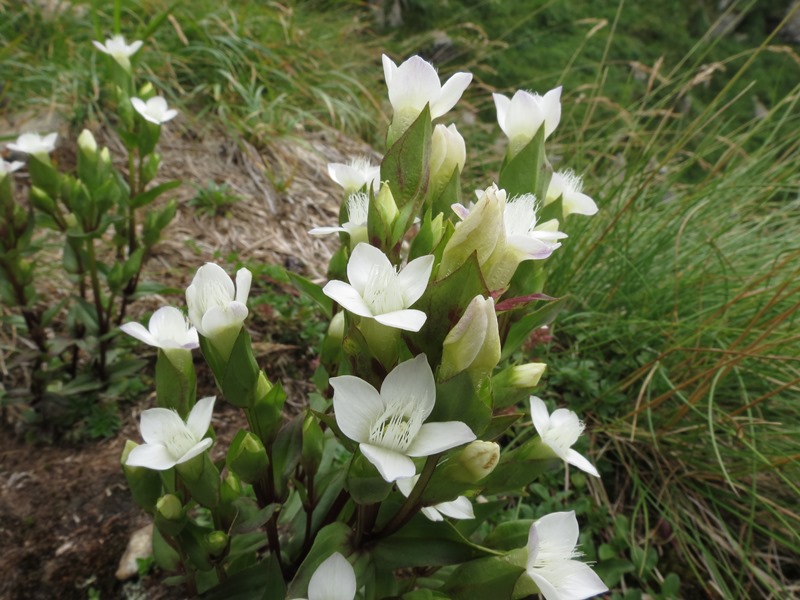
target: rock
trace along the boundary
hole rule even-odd
[[[152,546],[153,524],[151,523],[133,532],[130,538],[125,552],[120,560],[118,568],[115,574],[116,578],[120,581],[124,581],[138,575],[138,566],[137,559],[144,559],[152,556]]]

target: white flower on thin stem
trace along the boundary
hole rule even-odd
[[[16,171],[24,165],[24,162],[16,161],[8,162],[0,158],[0,180],[7,175]]]
[[[462,495],[451,501],[443,502],[430,506],[422,507],[421,511],[430,521],[442,521],[444,516],[456,519],[471,519],[475,518],[473,508],[471,503],[467,497]],[[419,479],[419,474],[409,478],[401,478],[396,481],[397,487],[404,496],[408,497]]]
[[[194,458],[209,448],[214,441],[206,436],[210,425],[215,397],[207,397],[198,401],[190,412],[185,423],[176,411],[164,408],[153,408],[142,412],[140,422],[140,431],[145,443],[134,448],[130,453],[125,464],[129,466],[144,467],[155,470],[165,470]]]
[[[598,207],[592,198],[582,192],[583,186],[581,177],[576,175],[571,169],[553,173],[546,194],[545,205],[552,203],[560,197],[562,198],[563,215],[566,216],[573,213],[592,216],[598,212]]]
[[[420,331],[428,316],[422,311],[408,308],[422,296],[427,286],[432,270],[434,257],[430,255],[418,258],[410,262],[398,273],[385,254],[377,248],[365,243],[360,243],[354,249],[347,266],[348,283],[336,280],[328,282],[323,289],[324,293],[350,312],[363,317],[372,318],[386,326],[413,332]]]
[[[518,90],[511,99],[495,92],[493,96],[497,112],[497,118],[499,126],[507,136],[511,144],[511,155],[514,156],[534,138],[539,128],[543,126],[545,139],[555,130],[560,121],[561,115],[561,106],[560,99],[562,88],[561,86],[549,91],[543,96],[522,90]]]
[[[380,166],[372,164],[367,158],[362,157],[351,160],[349,164],[339,163],[328,163],[328,173],[331,179],[343,188],[347,194],[359,191],[366,186],[371,186],[374,192],[377,193],[380,186]]]
[[[532,194],[523,194],[506,202],[504,210],[504,220],[507,246],[514,248],[520,255],[520,260],[543,259],[548,257],[561,245],[558,240],[568,237],[565,233],[558,231],[558,220],[552,220],[539,224],[537,218],[537,198]]]
[[[424,423],[434,408],[435,400],[435,381],[425,355],[421,354],[415,358],[401,363],[387,375],[379,391],[362,379],[348,375],[331,378],[330,383],[334,390],[333,404],[337,424],[345,435],[358,443],[362,453],[378,470],[387,483],[415,475],[416,469],[411,457],[426,457],[473,441],[476,437],[466,424],[459,421]]]
[[[318,566],[311,578],[308,587],[308,598],[299,600],[353,600],[357,590],[357,584],[354,569],[342,554],[335,552]]]
[[[131,98],[131,103],[136,111],[146,120],[157,125],[162,125],[177,116],[178,111],[174,109],[169,109],[166,100],[160,96],[156,96],[147,100],[146,102],[139,98],[135,97]]]
[[[367,194],[363,192],[351,193],[347,200],[346,207],[348,217],[348,221],[337,227],[315,227],[308,232],[313,235],[325,235],[340,232],[349,233],[351,240],[355,238],[363,241],[367,236],[366,232],[369,206],[369,198]]]
[[[55,149],[56,142],[58,135],[57,133],[52,133],[42,136],[37,133],[24,133],[19,136],[15,142],[7,144],[7,148],[13,151],[19,152],[31,155],[44,154],[48,154]]]
[[[453,108],[473,78],[470,73],[461,72],[455,73],[443,86],[433,65],[418,56],[412,56],[398,67],[387,55],[382,56],[385,80],[387,85],[389,98],[394,111],[393,127],[396,120],[398,124],[395,138],[400,136],[419,115],[427,103],[430,107],[431,119],[441,117]]]
[[[589,565],[576,559],[582,555],[576,548],[579,535],[579,528],[574,511],[553,513],[543,517],[532,524],[527,545],[528,554],[526,571],[546,600],[583,600],[608,591],[607,587]]]
[[[244,267],[237,272],[235,286],[223,268],[213,263],[205,263],[198,271],[186,291],[186,298],[189,317],[199,334],[213,341],[218,341],[225,352],[229,353],[248,313],[246,304],[249,294],[252,278],[251,272]]]
[[[197,348],[199,344],[197,330],[189,324],[181,311],[177,307],[161,307],[153,313],[146,328],[138,322],[131,322],[121,325],[120,329],[127,334],[148,345],[166,350],[173,349],[182,349],[189,350]]]
[[[543,400],[535,396],[530,396],[530,405],[533,424],[543,443],[549,447],[557,457],[585,472],[596,477],[600,476],[595,467],[583,456],[571,448],[582,433],[585,427],[575,412],[564,408],[557,409],[551,415]]]
[[[139,40],[135,41],[128,45],[122,35],[115,35],[105,40],[104,44],[97,41],[93,41],[94,46],[102,52],[110,56],[126,70],[130,70],[130,57],[138,51],[142,46],[143,42]]]

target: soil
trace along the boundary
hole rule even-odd
[[[140,412],[154,404],[153,393],[148,393],[136,403],[123,406],[122,427],[113,438],[67,444],[62,437],[53,441],[21,426],[18,413],[5,414],[6,420],[0,424],[0,574],[0,600],[115,598],[158,600],[183,597],[182,589],[161,585],[164,574],[156,571],[122,582],[114,575],[132,534],[150,522],[148,515],[133,503],[118,461],[126,439],[140,440],[137,428]],[[305,233],[311,227],[336,222],[341,191],[327,176],[327,162],[344,162],[354,156],[372,153],[369,148],[332,132],[298,133],[297,137],[257,150],[242,142],[230,140],[216,132],[202,136],[176,128],[165,128],[162,144],[164,179],[180,178],[185,182],[176,194],[181,208],[148,266],[144,279],[161,281],[179,289],[187,286],[196,268],[207,261],[217,261],[230,271],[233,265],[219,259],[275,262],[314,278],[322,276],[336,239],[312,238]],[[264,342],[266,332],[251,331],[261,363],[270,378],[281,379],[287,390],[289,411],[303,405],[309,385],[302,380],[314,369],[308,349]],[[0,387],[8,391],[25,379],[25,336],[0,320]],[[241,198],[225,215],[198,215],[188,202],[197,190],[191,184],[203,186],[210,180],[227,183]],[[218,437],[211,457],[223,457],[228,442],[245,423],[238,410],[218,400],[212,424]],[[181,300],[158,297],[136,301],[128,318],[141,321],[146,313],[165,303],[177,304]],[[48,301],[60,294],[58,279],[44,278],[39,294]],[[198,373],[199,395],[215,394],[207,375]],[[92,130],[115,153],[115,140],[101,130]],[[279,178],[289,183],[278,189],[271,183]],[[25,185],[25,172],[16,173],[21,188]],[[60,260],[55,256],[53,274],[57,278]],[[152,354],[143,346],[141,355],[152,360]],[[264,318],[252,320],[260,328]],[[14,132],[15,123],[5,126]]]

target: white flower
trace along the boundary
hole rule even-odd
[[[131,67],[129,58],[139,50],[144,42],[137,40],[128,45],[122,35],[114,35],[103,44],[98,41],[93,41],[94,46],[102,52],[109,55],[127,70]]]
[[[190,326],[181,311],[174,307],[161,307],[153,313],[146,328],[138,322],[131,322],[121,325],[120,329],[127,334],[149,345],[166,350],[171,349],[183,349],[190,350],[199,347],[198,335],[196,329]]]
[[[129,466],[144,467],[155,470],[165,470],[187,461],[203,452],[212,445],[213,439],[205,437],[210,425],[215,397],[209,397],[199,400],[191,410],[185,424],[176,411],[164,408],[155,408],[142,411],[140,423],[140,431],[145,443],[134,448],[130,453],[125,464]]]
[[[586,215],[595,215],[598,211],[598,207],[592,198],[582,192],[583,187],[581,178],[571,170],[567,170],[553,173],[546,194],[545,205],[552,203],[561,197],[564,217],[572,213]]]
[[[311,578],[308,587],[308,600],[353,600],[357,590],[357,584],[354,569],[342,554],[335,552],[318,566]]]
[[[554,454],[566,462],[591,475],[599,477],[598,471],[586,458],[571,448],[583,431],[585,426],[579,419],[575,412],[564,408],[557,409],[550,415],[543,400],[535,396],[530,396],[530,402],[531,414],[534,426],[541,438],[542,442],[550,448]]]
[[[14,172],[20,168],[25,164],[19,161],[6,162],[6,161],[0,158],[0,180],[2,180],[6,175]]]
[[[325,235],[338,232],[344,232],[349,234],[351,239],[358,239],[365,240],[367,236],[366,232],[369,206],[369,198],[367,194],[363,192],[352,193],[348,198],[346,205],[347,209],[348,221],[341,226],[337,227],[315,227],[308,232],[313,235]]]
[[[192,282],[186,290],[186,298],[190,320],[200,334],[212,339],[227,331],[235,330],[236,336],[248,314],[246,303],[248,298],[252,279],[252,273],[244,267],[237,272],[235,286],[225,271],[219,266],[213,263],[207,263],[199,268]]]
[[[359,191],[365,186],[371,186],[374,192],[377,193],[380,185],[380,166],[374,165],[366,158],[361,157],[351,160],[349,164],[337,163],[328,163],[328,173],[331,179],[343,188],[347,194]]]
[[[435,403],[435,381],[425,355],[421,354],[415,358],[401,363],[387,375],[379,391],[362,379],[348,375],[331,378],[330,383],[334,390],[333,404],[337,424],[345,435],[358,443],[362,453],[378,470],[387,482],[415,475],[415,466],[410,457],[423,457],[439,453],[474,440],[476,436],[465,423],[459,421],[424,423],[432,411]]]
[[[495,102],[498,124],[512,144],[512,155],[514,155],[532,140],[541,126],[544,126],[545,139],[555,130],[560,121],[561,115],[561,106],[560,99],[562,88],[559,86],[542,96],[522,90],[517,91],[511,99],[501,94],[494,93],[493,97]]]
[[[443,515],[455,519],[471,519],[475,518],[472,505],[467,497],[462,495],[451,501],[438,503],[432,506],[422,507],[421,511],[430,521],[443,521]],[[409,478],[401,478],[396,481],[397,487],[404,496],[408,497],[419,479],[419,474]]]
[[[435,119],[444,115],[457,103],[472,78],[471,73],[457,72],[442,86],[439,77],[433,65],[418,56],[413,56],[398,66],[387,56],[383,54],[382,59],[389,98],[398,122],[397,137],[419,116],[427,103],[430,107],[431,119]]]
[[[526,194],[512,198],[506,202],[504,210],[504,220],[506,236],[506,244],[519,252],[522,260],[537,259],[544,259],[548,257],[561,245],[558,240],[568,237],[563,233],[558,231],[558,220],[552,220],[539,224],[537,220],[537,200],[533,194]]]
[[[131,98],[131,102],[136,111],[146,120],[157,125],[165,123],[177,116],[178,111],[174,109],[168,109],[166,100],[160,96],[156,96],[147,100],[146,102],[139,98],[135,97]]]
[[[48,154],[55,149],[56,142],[58,135],[57,133],[51,133],[43,137],[37,133],[24,133],[19,136],[16,142],[7,144],[7,148],[11,150],[32,155],[41,154]]]
[[[575,550],[580,532],[574,511],[553,513],[545,516],[532,524],[527,545],[528,555],[526,570],[527,574],[535,583],[546,600],[583,600],[608,591],[607,587],[589,565],[576,559],[583,554]]]
[[[324,293],[350,312],[363,317],[372,318],[386,326],[415,332],[420,330],[428,317],[424,312],[410,308],[422,295],[426,289],[433,265],[434,257],[430,255],[418,258],[410,262],[398,273],[385,254],[378,249],[365,243],[360,243],[354,249],[347,266],[348,283],[336,280],[328,282],[323,289]]]

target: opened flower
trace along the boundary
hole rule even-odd
[[[335,552],[318,566],[311,578],[308,587],[308,598],[299,600],[353,600],[357,590],[357,584],[354,569],[342,554]]]
[[[14,172],[20,168],[25,164],[19,161],[6,162],[6,161],[0,158],[0,180],[7,175]]]
[[[426,104],[430,106],[431,120],[441,117],[454,107],[473,77],[470,73],[460,72],[453,75],[443,86],[433,65],[418,56],[412,56],[398,67],[388,56],[383,55],[382,60],[389,98],[394,111],[393,125],[395,139],[401,135],[421,113]]]
[[[363,192],[351,193],[347,200],[346,206],[348,221],[337,227],[315,227],[308,232],[313,235],[325,235],[333,233],[342,232],[346,233],[350,236],[351,242],[366,241],[367,237],[367,224],[369,205],[369,198],[367,194]]]
[[[171,120],[178,114],[177,110],[168,108],[166,100],[160,96],[155,96],[146,101],[135,97],[131,98],[131,103],[136,111],[146,120],[157,125],[161,125]]]
[[[7,144],[7,148],[13,151],[19,152],[31,155],[48,154],[55,149],[56,142],[58,135],[57,133],[51,133],[43,137],[37,133],[24,133],[19,136],[15,142]]]
[[[522,90],[517,91],[511,99],[495,92],[493,96],[497,112],[498,124],[508,138],[511,145],[510,152],[513,157],[534,138],[540,128],[544,126],[544,135],[545,139],[555,130],[560,121],[561,115],[561,107],[560,98],[562,89],[561,86],[549,91],[543,96]]]
[[[583,186],[581,177],[577,175],[571,170],[567,170],[553,173],[546,193],[545,206],[561,198],[564,216],[574,213],[585,215],[595,215],[598,211],[598,207],[592,198],[582,192]]]
[[[349,164],[337,163],[328,163],[328,173],[331,179],[343,188],[349,194],[359,191],[366,186],[372,188],[374,192],[378,192],[380,184],[380,166],[374,165],[366,158],[355,158]]]
[[[558,220],[552,220],[539,224],[537,218],[537,200],[533,194],[526,194],[512,198],[505,204],[504,219],[507,245],[518,251],[521,260],[544,259],[548,257],[561,245],[558,240],[568,237],[565,233],[558,231]]]
[[[148,345],[166,350],[173,349],[181,349],[190,350],[199,347],[198,335],[196,329],[190,326],[182,312],[174,307],[161,307],[153,313],[146,328],[138,322],[130,322],[119,326],[122,331]]]
[[[110,56],[126,70],[130,70],[130,57],[138,51],[142,46],[143,42],[139,40],[135,41],[128,45],[122,35],[115,35],[106,40],[104,44],[97,41],[93,41],[94,46],[102,52]]]
[[[189,318],[199,334],[211,340],[224,354],[228,355],[248,313],[246,304],[249,294],[252,278],[251,272],[244,267],[236,273],[236,286],[221,267],[213,263],[208,263],[199,268],[192,282],[186,290],[186,296]]]
[[[456,519],[471,519],[475,518],[473,508],[471,503],[467,497],[462,495],[451,501],[443,502],[430,506],[422,507],[421,511],[430,521],[442,521],[444,516]],[[408,497],[419,479],[418,475],[413,476],[415,477],[398,479],[396,483],[399,490],[406,497]]]
[[[336,280],[328,282],[323,289],[324,293],[350,312],[363,317],[371,318],[384,325],[395,328],[414,332],[419,331],[427,319],[427,315],[422,311],[408,308],[422,296],[427,286],[431,273],[434,259],[432,255],[424,256],[411,261],[398,273],[385,254],[378,249],[366,243],[360,243],[354,249],[347,266],[348,283]]]
[[[542,399],[531,395],[530,400],[531,414],[534,426],[542,441],[555,455],[566,462],[591,475],[599,477],[598,471],[586,458],[571,448],[582,433],[585,427],[575,412],[564,408],[557,409],[551,415]]]
[[[372,463],[387,482],[414,476],[416,471],[412,457],[423,457],[442,452],[474,440],[476,436],[465,423],[459,421],[424,423],[433,410],[435,402],[435,381],[425,354],[399,364],[386,377],[379,392],[363,379],[348,375],[331,378],[330,383],[334,390],[333,404],[337,424],[345,435],[358,443],[362,454]]]
[[[155,470],[166,470],[174,466],[185,462],[199,455],[210,447],[213,441],[210,437],[206,437],[211,421],[215,397],[207,397],[198,401],[192,409],[185,423],[176,411],[164,408],[154,408],[143,411],[140,421],[140,431],[145,443],[134,448],[129,454],[126,462],[128,466],[144,467]]]
[[[526,571],[546,600],[583,600],[608,591],[607,587],[588,564],[575,559],[583,555],[576,548],[580,531],[574,511],[553,513],[543,517],[532,524],[527,545],[528,554]]]

